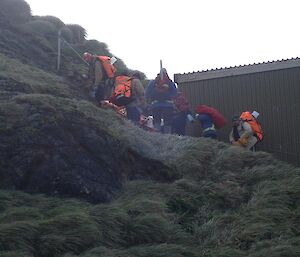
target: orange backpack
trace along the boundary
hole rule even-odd
[[[252,129],[254,134],[260,142],[263,138],[263,131],[261,126],[257,120],[252,116],[251,112],[245,111],[247,112],[243,112],[240,117],[242,121],[248,122],[250,125]]]
[[[116,69],[110,62],[110,60],[111,58],[107,56],[97,56],[98,60],[100,60],[101,63],[104,69],[106,74],[108,77],[109,78],[113,78],[115,74],[116,70]]]
[[[111,102],[118,106],[124,106],[128,104],[133,100],[132,97],[132,92],[131,87],[133,78],[132,77],[124,76],[117,76],[115,79],[115,85],[113,94],[110,99]]]

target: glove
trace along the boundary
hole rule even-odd
[[[107,108],[113,109],[117,111],[119,110],[119,107],[107,100],[103,100],[101,101],[100,102],[100,107],[107,109],[109,109]]]
[[[243,147],[243,145],[241,145],[239,141],[234,141],[233,140],[232,145],[240,147]]]
[[[188,116],[186,117],[189,122],[192,123],[196,120],[194,118],[190,113],[186,115]]]
[[[240,138],[237,142],[242,146],[245,147],[248,143],[248,141],[249,137],[244,137]]]

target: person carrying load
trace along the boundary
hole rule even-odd
[[[253,149],[254,151],[254,147],[259,141],[260,143],[263,139],[263,132],[262,128],[260,124],[257,120],[259,114],[256,110],[251,113],[250,111],[244,111],[239,117],[235,116],[233,120],[233,125],[232,130],[229,136],[229,139],[231,144],[239,146],[249,150]]]
[[[217,139],[217,129],[221,129],[222,128],[226,125],[227,121],[224,117],[219,111],[212,107],[205,105],[197,105],[195,111],[196,115],[196,119],[200,121],[202,130],[202,136],[214,139]]]
[[[85,62],[89,65],[88,78],[89,82],[88,87],[92,93],[92,96],[96,99],[97,104],[101,105],[101,101],[107,99],[111,94],[112,87],[110,81],[115,77],[116,69],[113,64],[116,60],[115,56],[111,58],[107,56],[100,56],[94,55],[88,52],[85,52],[82,57]]]

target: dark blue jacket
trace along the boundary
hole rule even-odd
[[[205,129],[213,126],[213,122],[210,116],[206,114],[200,114],[198,115],[197,116],[197,117],[201,123],[201,126],[203,130]]]
[[[213,121],[211,117],[207,114],[198,114],[197,117],[201,123],[202,131],[202,135],[203,137],[207,137],[216,138],[216,129],[215,129]]]
[[[155,89],[156,82],[155,80],[151,80],[145,90],[145,96],[148,101],[150,101],[150,106],[152,109],[158,107],[170,107],[174,108],[174,103],[172,99],[177,95],[177,89],[176,84],[172,81],[170,80],[168,84],[170,89],[166,92],[160,92]]]

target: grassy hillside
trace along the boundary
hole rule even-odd
[[[23,87],[19,86],[16,88],[0,88],[4,91],[18,92],[29,93],[50,94],[56,96],[66,97],[69,98],[76,97],[84,98],[84,94],[80,94],[80,88],[72,88],[72,86],[67,80],[52,73],[48,73],[34,66],[21,63],[21,62],[16,59],[9,58],[2,54],[0,54],[0,77],[13,80],[18,82],[19,84],[23,84]]]
[[[0,0],[0,53],[12,58],[17,59],[23,63],[35,66],[47,71],[56,72],[57,64],[57,51],[58,31],[61,30],[62,41],[60,74],[66,76],[72,76],[75,74],[85,72],[87,68],[79,56],[87,51],[99,55],[113,56],[113,53],[110,52],[106,43],[95,40],[86,40],[87,33],[86,29],[77,24],[66,24],[58,18],[53,16],[32,16],[30,7],[25,0]],[[121,58],[117,56],[118,61],[115,64],[119,73],[127,73],[132,71],[126,65]],[[145,77],[144,73],[140,72],[143,80]]]
[[[0,190],[0,256],[80,256],[91,257],[95,256],[112,257],[125,256],[129,257],[192,256],[274,256],[299,256],[299,209],[300,170],[274,159],[271,155],[261,152],[253,153],[207,139],[171,136],[149,133],[133,126],[110,111],[101,110],[89,102],[75,98],[73,92],[63,78],[48,73],[2,56],[2,70],[0,75],[7,84],[1,84],[1,93],[7,92],[14,93],[8,97],[3,97],[0,104],[1,123],[0,130],[2,138],[15,138],[15,147],[19,147],[17,137],[11,137],[17,131],[31,142],[36,139],[37,149],[41,150],[46,139],[54,132],[50,129],[47,136],[42,128],[53,124],[57,126],[61,119],[79,122],[104,131],[110,135],[110,142],[118,142],[118,151],[124,147],[131,150],[128,154],[135,152],[147,160],[163,162],[169,169],[152,169],[152,179],[145,174],[145,167],[138,170],[134,180],[125,180],[123,189],[117,193],[109,204],[92,204],[74,199],[48,197],[40,195],[29,195],[19,191],[7,190]],[[10,176],[1,162],[1,183]],[[18,63],[18,76],[8,68]],[[1,159],[10,165],[15,165],[15,159]],[[22,151],[28,156],[34,152],[32,147]],[[168,177],[172,177],[172,182],[168,182]],[[15,174],[20,175],[21,169]],[[126,168],[121,168],[121,174]]]
[[[55,58],[51,38],[52,29],[65,25],[55,17],[31,17],[29,7],[21,0],[4,0],[0,5],[0,14],[6,8],[11,11],[11,2],[18,3],[26,11],[21,15],[1,15],[0,54],[0,257],[263,257],[300,257],[300,169],[279,161],[269,154],[262,152],[252,153],[211,139],[184,137],[147,132],[134,126],[111,111],[101,109],[95,106],[80,82],[70,81],[69,71],[83,71],[84,67],[73,53],[64,51],[65,68],[61,75],[55,74]],[[86,41],[72,37],[72,30],[81,30],[81,37],[85,33],[80,26],[66,26],[71,42],[82,52],[87,45],[90,49],[107,51],[107,45],[96,41]],[[21,31],[15,26],[17,21],[22,22],[28,31]],[[32,30],[33,26],[49,30]]]
[[[36,144],[38,148],[22,148],[27,160],[34,149],[41,151],[46,140],[55,130],[48,130],[48,136],[43,129],[53,123],[55,128],[61,119],[74,121],[98,128],[110,135],[110,142],[121,142],[124,147],[148,160],[163,162],[170,169],[166,170],[156,169],[151,170],[153,178],[158,177],[166,182],[162,183],[147,177],[143,167],[138,171],[134,181],[125,180],[123,189],[114,195],[114,200],[109,204],[94,205],[73,199],[50,198],[45,196],[31,195],[19,192],[2,190],[0,194],[0,256],[123,256],[137,257],[146,256],[255,256],[299,256],[299,208],[300,170],[274,159],[271,155],[261,152],[253,153],[207,139],[171,136],[149,133],[133,126],[110,111],[103,111],[87,101],[76,98],[78,88],[69,86],[63,78],[7,58],[2,55],[0,76],[5,83],[1,83],[2,100],[0,104],[1,124],[0,134],[18,149],[22,137]],[[1,166],[1,184],[11,175],[7,172],[9,165],[16,165],[15,159],[7,158]],[[22,136],[19,140],[14,135],[17,131]],[[173,182],[167,182],[167,177],[173,177]],[[20,175],[21,170],[15,174]]]
[[[299,190],[300,186],[299,171],[281,164],[269,165],[262,161],[260,164],[234,171],[221,172],[211,169],[208,175],[200,179],[184,177],[170,184],[147,181],[136,181],[128,182],[124,191],[111,204],[93,205],[80,201],[29,195],[12,191],[0,191],[0,242],[1,256],[81,256],[90,257],[95,256],[112,257],[123,256],[137,257],[146,256],[259,256],[299,256]]]

